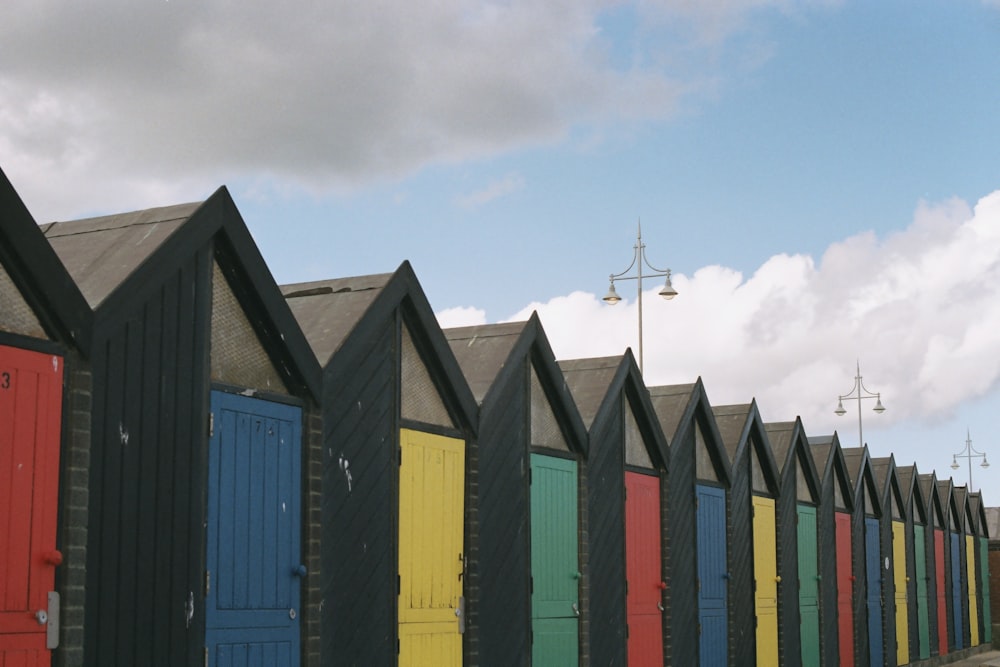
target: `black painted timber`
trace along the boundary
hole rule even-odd
[[[855,662],[856,667],[882,667],[869,665],[868,615],[866,601],[866,589],[865,520],[866,516],[881,518],[883,511],[880,491],[874,478],[867,446],[852,448],[842,448],[842,450],[851,480],[855,505],[852,520],[852,539],[854,583],[854,616]],[[871,512],[866,513],[865,502],[866,497],[871,506]]]

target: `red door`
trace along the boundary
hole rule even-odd
[[[940,529],[934,529],[935,567],[938,629],[939,655],[945,655],[948,651],[948,627],[946,601],[945,578],[945,565],[944,532]]]
[[[628,645],[628,663],[630,667],[663,666],[663,637],[662,626],[663,594],[661,546],[660,502],[659,477],[626,471],[625,475],[626,497],[626,558]]]
[[[60,357],[0,345],[0,546],[0,665],[49,665],[50,659],[46,644],[48,594],[54,588],[54,568],[62,559],[56,551],[56,531],[63,363]]]
[[[835,517],[838,623],[838,630],[840,663],[841,667],[854,667],[854,662],[853,575],[852,570],[851,527],[851,514],[836,511]]]

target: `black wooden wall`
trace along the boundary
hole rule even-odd
[[[695,496],[695,437],[693,425],[685,433],[671,443],[671,466],[667,484],[668,494],[668,507],[667,520],[669,549],[667,598],[669,606],[669,621],[667,631],[667,665],[697,665],[699,651],[696,553]]]
[[[93,407],[85,644],[85,664],[94,667],[109,665],[173,665],[202,663],[204,605],[201,590],[204,549],[203,529],[207,412],[207,378],[211,265],[211,252],[206,247],[185,261],[179,270],[152,289],[140,307],[96,323],[93,348]],[[185,609],[192,598],[194,617],[188,628]]]
[[[798,564],[797,537],[796,456],[793,451],[793,460],[778,463],[783,465],[780,494],[776,501],[777,545],[777,570],[781,580],[778,587],[779,640],[780,656],[783,665],[793,666],[801,664],[801,646],[799,629]],[[789,447],[796,447],[794,441]]]
[[[852,517],[852,540],[854,583],[853,590],[854,617],[855,665],[859,667],[863,667],[869,664],[868,617],[866,601],[867,588],[866,584],[865,505],[862,493],[868,493],[862,480],[855,488],[855,507]]]
[[[897,651],[894,572],[897,566],[894,558],[893,547],[892,525],[894,521],[892,514],[892,504],[895,500],[890,497],[893,493],[891,483],[886,483],[886,492],[882,500],[883,513],[880,522],[880,538],[882,558],[880,570],[881,584],[883,641],[885,649],[884,656],[884,662],[887,667],[897,667]],[[884,562],[887,557],[890,564],[889,570],[884,567]]]
[[[824,665],[839,665],[839,631],[837,589],[836,537],[834,485],[839,483],[834,462],[816,462],[825,464],[821,487],[820,503],[817,509],[817,521],[820,585],[820,612],[823,620],[821,624],[821,659]],[[830,460],[835,457],[835,452],[831,451],[829,455]]]
[[[479,451],[480,590],[479,625],[480,664],[486,667],[530,664],[531,655],[530,632],[530,561],[529,492],[527,474],[529,467],[529,401],[527,364],[521,361],[513,375],[518,380],[509,382],[491,394],[481,407]]]
[[[588,463],[589,477],[588,510],[589,522],[590,648],[592,665],[623,666],[627,663],[625,570],[624,445],[624,393],[614,398],[614,407],[603,413],[607,418],[597,418],[591,428]]]
[[[939,634],[937,602],[937,578],[936,573],[937,563],[934,542],[934,535],[936,530],[934,519],[938,512],[936,498],[935,483],[929,485],[931,498],[925,500],[927,522],[925,528],[925,542],[922,547],[925,551],[928,580],[928,619],[930,656],[934,657],[939,655]],[[928,489],[927,485],[921,488]]]
[[[323,598],[321,654],[325,664],[366,665],[394,665],[397,653],[396,634],[397,580],[395,483],[397,460],[398,401],[396,386],[398,349],[396,317],[391,317],[369,332],[364,343],[337,357],[338,364],[324,373],[324,443],[328,455],[324,458],[322,516],[322,594]]]
[[[729,662],[736,667],[756,667],[756,657],[754,591],[754,552],[752,528],[752,521],[750,456],[753,445],[747,440],[737,453],[737,459],[732,462],[732,486],[728,495],[729,507],[728,563],[731,576],[729,592],[729,623],[730,639]]]
[[[917,599],[916,563],[914,526],[917,519],[915,515],[917,511],[911,498],[906,504],[905,531],[905,558],[907,599],[908,629],[908,634],[907,638],[910,662],[919,659],[919,625]],[[904,488],[902,492],[908,496],[909,490]]]

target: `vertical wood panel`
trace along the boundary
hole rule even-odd
[[[697,484],[698,507],[697,512],[698,605],[700,629],[699,647],[700,663],[703,667],[724,667],[728,662],[727,601],[726,517],[725,489]]]
[[[775,501],[773,499],[753,496],[753,548],[756,631],[756,665],[778,665],[778,589],[777,578]]]
[[[905,524],[901,521],[892,521],[892,553],[894,594],[896,647],[896,661],[898,665],[904,665],[910,662],[909,657],[909,628],[906,565],[905,534]]]
[[[946,579],[944,533],[943,529],[934,529],[935,576],[936,588],[938,639],[938,645],[939,655],[944,655],[948,653],[949,644],[948,637],[948,627],[949,623],[947,609]]]
[[[876,666],[883,665],[882,597],[881,599],[882,562],[880,550],[880,528],[879,519],[866,517],[865,522],[866,588],[866,601],[868,625],[868,647],[869,665]]]
[[[660,508],[659,477],[626,471],[625,475],[626,495],[626,551],[628,646],[628,664],[632,667],[663,667],[662,613],[663,599]]]
[[[916,602],[918,637],[918,659],[927,659],[930,655],[928,577],[926,559],[926,543],[925,526],[918,524],[914,524],[914,546],[916,589],[917,598]]]
[[[801,658],[803,667],[820,667],[819,584],[816,511],[815,507],[798,504],[797,509],[797,540],[799,595]]]
[[[958,533],[952,532],[951,537],[951,557],[950,561],[951,575],[952,597],[953,644],[955,649],[961,649],[965,647],[966,630],[964,620],[962,600],[963,594],[961,580],[962,560]]]
[[[970,535],[965,536],[966,553],[967,587],[968,599],[970,638],[970,646],[978,646],[980,642],[979,634],[978,605],[976,590],[975,551],[974,536]]]
[[[838,619],[838,638],[840,662],[841,667],[854,667],[853,583],[854,579],[851,554],[852,550],[851,518],[848,513],[835,512],[836,550],[837,605]]]

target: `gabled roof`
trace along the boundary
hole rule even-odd
[[[760,465],[769,489],[775,495],[780,494],[780,472],[774,458],[765,427],[755,400],[748,404],[742,404],[719,406],[712,406],[712,410],[721,439],[729,457],[730,463],[733,468],[751,443],[756,442],[760,445],[755,447]]]
[[[918,484],[920,488],[921,495],[924,501],[926,510],[925,514],[928,525],[935,525],[935,514],[937,514],[938,525],[946,528],[948,519],[944,508],[941,503],[937,490],[938,483],[935,472],[918,475]]]
[[[832,435],[820,436],[810,436],[808,440],[822,485],[829,483],[841,485],[841,495],[849,512],[854,512],[854,490],[840,443],[838,435],[835,431]]]
[[[766,423],[765,426],[774,456],[783,478],[795,475],[796,459],[801,465],[810,493],[815,502],[820,502],[822,484],[818,474],[809,443],[800,418],[796,417],[794,421]]]
[[[85,354],[89,352],[93,313],[76,284],[44,236],[41,230],[4,173],[0,169],[0,264],[48,335],[57,340],[75,346]]]
[[[913,522],[918,524],[927,522],[926,502],[919,480],[920,475],[915,463],[908,466],[896,467],[896,473],[903,499],[904,505],[908,510],[917,509],[917,514],[912,517]]]
[[[599,430],[604,421],[612,417],[619,396],[625,396],[631,406],[651,459],[656,466],[666,471],[669,459],[667,442],[631,350],[627,350],[623,356],[564,360],[558,362],[584,423],[591,435]]]
[[[871,459],[873,471],[879,487],[883,507],[891,507],[890,502],[893,497],[899,508],[902,519],[906,518],[907,508],[904,504],[904,498],[897,475],[894,455],[887,457],[879,457]]]
[[[150,290],[158,288],[161,278],[173,272],[210,240],[214,242],[215,257],[228,279],[236,281],[231,286],[263,346],[290,386],[302,388],[318,396],[321,378],[319,367],[227,189],[222,187],[203,203],[192,203],[67,222],[56,222],[43,226],[44,233],[94,311],[96,320],[106,321],[125,316],[124,310],[148,297]]]
[[[982,498],[981,491],[977,491],[969,494],[970,509],[975,522],[976,529],[975,532],[979,537],[989,537],[992,533],[990,533],[984,505]]]
[[[961,530],[961,525],[955,525],[955,515],[957,508],[954,496],[954,485],[952,479],[950,478],[946,480],[937,480],[937,493],[942,510],[945,515],[945,519],[944,528],[951,530]]]
[[[969,509],[968,486],[956,486],[953,486],[953,495],[961,521],[961,530],[967,533],[971,532],[973,527],[970,520],[969,513]]]
[[[882,495],[873,473],[870,457],[867,446],[861,447],[842,448],[842,451],[853,488],[856,508],[858,507],[863,488],[867,486],[867,492],[872,504],[875,514],[880,517],[882,513]]]
[[[501,393],[505,383],[521,380],[513,377],[513,370],[519,367],[518,360],[524,358],[533,366],[553,410],[558,417],[573,450],[587,454],[587,430],[554,355],[536,311],[528,321],[492,324],[446,329],[444,334],[467,380],[477,402],[482,406],[488,407],[493,398]]]
[[[693,384],[663,385],[648,388],[650,398],[663,432],[672,450],[676,443],[682,441],[694,426],[696,419],[701,418],[707,446],[716,465],[719,480],[729,487],[732,482],[731,463],[715,418],[701,376]]]
[[[435,366],[436,376],[445,384],[439,388],[458,421],[472,430],[476,430],[478,409],[476,400],[442,331],[412,267],[408,261],[404,261],[393,274],[380,274],[284,285],[280,289],[326,374],[338,375],[350,362],[353,351],[369,344],[371,334],[385,326],[396,311],[400,311],[416,343],[429,356],[423,360]]]

